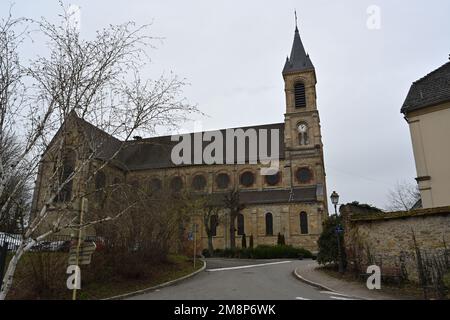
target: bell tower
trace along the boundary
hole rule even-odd
[[[303,45],[297,25],[296,24],[294,39],[290,56],[286,58],[286,61],[282,73],[285,84],[286,105],[284,137],[286,166],[291,176],[291,188],[304,186],[301,175],[300,170],[305,173],[309,170],[311,174],[311,178],[309,181],[309,186],[316,185],[316,198],[322,207],[323,212],[327,212],[327,205],[325,175],[323,156],[323,149],[319,113],[317,108],[316,91],[316,75],[315,68],[309,56],[306,52]]]

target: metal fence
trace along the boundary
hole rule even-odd
[[[39,252],[69,252],[71,245],[74,245],[76,243],[76,239],[69,235],[52,235],[42,240],[37,242],[31,247],[30,251]],[[0,247],[7,246],[7,250],[10,252],[15,252],[21,244],[22,240],[22,235],[2,233],[0,231]],[[99,243],[102,240],[98,237],[94,237],[86,237],[83,241]],[[26,241],[32,241],[31,239]]]

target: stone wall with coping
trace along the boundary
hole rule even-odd
[[[364,270],[369,265],[376,264],[380,266],[385,275],[403,276],[412,281],[419,282],[420,278],[417,261],[419,251],[422,259],[448,259],[450,244],[450,207],[445,207],[396,212],[380,212],[370,208],[350,204],[341,206],[340,210],[345,228],[344,239],[349,269]]]

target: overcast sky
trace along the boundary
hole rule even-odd
[[[410,1],[317,0],[311,1],[239,1],[197,0],[188,1],[154,0],[148,1],[74,0],[65,4],[78,4],[81,8],[81,33],[88,38],[99,28],[132,20],[140,24],[153,23],[149,31],[152,36],[165,38],[154,43],[158,48],[149,52],[152,62],[148,77],[171,71],[187,79],[191,84],[185,93],[190,102],[197,104],[209,117],[201,119],[205,130],[282,122],[285,109],[284,86],[281,71],[292,44],[294,33],[294,8],[298,12],[299,28],[303,43],[315,66],[318,81],[317,94],[323,137],[328,194],[335,190],[341,195],[341,203],[357,201],[385,208],[388,190],[400,181],[414,182],[415,167],[408,127],[399,111],[411,83],[448,61],[450,50],[450,0]],[[16,0],[12,13],[16,16],[55,19],[60,11],[57,0],[37,1]],[[381,10],[380,29],[372,30],[367,27],[367,7],[377,5]],[[0,12],[3,17],[8,10],[10,2],[1,0]],[[30,57],[40,49],[31,49],[24,53]]]

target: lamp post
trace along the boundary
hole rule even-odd
[[[338,258],[339,272],[342,273],[344,272],[344,267],[342,251],[340,240],[340,234],[344,231],[341,225],[339,224],[338,224],[335,229],[335,233],[337,238],[338,254]],[[334,205],[335,210],[336,220],[338,217],[337,210],[337,206],[339,202],[339,194],[335,191],[334,190],[330,197],[333,205]]]
[[[335,211],[336,217],[337,215],[337,205],[339,201],[339,193],[338,195],[336,191],[333,191],[333,192],[330,197],[333,205],[334,205]]]

